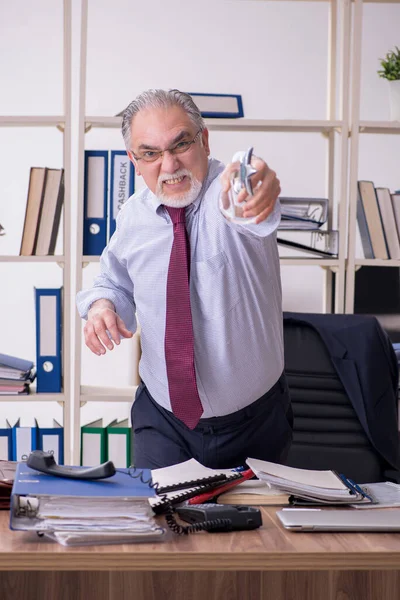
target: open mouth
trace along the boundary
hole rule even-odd
[[[182,176],[173,178],[166,180],[163,181],[163,185],[166,185],[171,187],[176,186],[177,186],[183,182],[187,179],[187,176],[185,175]]]

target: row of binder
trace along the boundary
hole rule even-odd
[[[83,255],[100,255],[116,229],[116,218],[119,211],[128,198],[134,193],[134,168],[125,151],[119,150],[85,150],[84,184],[84,215],[83,238]]]
[[[84,466],[94,466],[103,463],[110,459],[118,469],[128,467],[132,464],[131,451],[131,429],[128,418],[121,421],[115,420],[107,425],[103,425],[103,418],[81,426],[81,451],[80,464]]]
[[[329,201],[327,198],[287,197],[280,196],[279,200],[281,208],[281,221],[277,230],[313,230],[318,229],[326,223],[328,216]]]
[[[26,460],[30,453],[37,449],[52,453],[58,464],[64,464],[64,429],[54,418],[50,424],[39,418],[30,420],[20,419],[12,426],[7,419],[0,423],[0,460],[17,461]],[[131,428],[127,419],[121,421],[115,420],[103,427],[103,419],[81,426],[81,465],[88,466],[93,466],[103,463],[108,460],[112,460],[115,466],[119,468],[129,467],[131,463]]]
[[[337,257],[339,249],[339,233],[337,230],[321,229],[326,224],[328,216],[329,200],[325,198],[289,197],[280,197],[281,213],[282,216],[277,235],[277,241],[279,245],[287,247],[296,252],[311,254],[327,257]]]
[[[55,459],[58,464],[64,464],[64,428],[54,419],[51,424],[47,423],[45,424],[40,420],[28,421],[19,419],[12,427],[7,420],[0,424],[0,460],[22,461],[26,459],[33,450],[39,449],[53,454]]]

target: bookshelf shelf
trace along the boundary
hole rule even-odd
[[[35,262],[58,263],[65,264],[66,260],[64,256],[27,256],[5,255],[0,255],[0,262],[26,263]]]
[[[299,265],[328,267],[335,267],[339,266],[339,261],[337,258],[327,259],[321,258],[291,257],[281,257],[280,260],[281,265],[292,266],[296,265],[299,266]],[[82,256],[82,265],[89,263],[98,263],[100,258],[99,256]]]
[[[390,260],[377,259],[373,259],[357,258],[353,261],[355,266],[374,266],[395,267],[400,268],[400,260],[388,259]]]
[[[80,401],[83,402],[129,402],[131,404],[138,386],[130,386],[122,388],[94,387],[96,386],[81,386]]]
[[[339,260],[336,258],[329,259],[319,258],[305,258],[285,257],[281,257],[280,260],[281,265],[292,266],[297,266],[301,265],[308,266],[333,267],[339,267]]]
[[[359,133],[380,134],[400,134],[400,121],[360,121],[359,126]]]
[[[275,131],[286,132],[307,132],[326,133],[340,130],[342,126],[342,121],[318,120],[270,120],[241,118],[235,119],[209,119],[205,119],[207,129],[215,131],[248,131],[271,132]],[[85,127],[108,128],[121,128],[122,117],[117,117],[87,116],[85,119]]]
[[[65,125],[66,120],[64,116],[19,116],[0,116],[0,126],[3,127],[19,127],[37,127],[50,126]]]
[[[210,130],[219,131],[248,131],[271,132],[277,131],[282,132],[296,132],[305,133],[309,132],[318,133],[328,133],[334,131],[340,131],[342,126],[342,122],[325,120],[316,121],[312,120],[270,120],[248,119],[236,119],[235,121],[227,119],[206,119],[207,126]]]
[[[49,393],[43,394],[38,394],[32,390],[31,393],[27,395],[0,395],[0,402],[26,402],[30,403],[43,402],[59,402],[63,403],[67,401],[65,394],[53,394]]]
[[[83,256],[82,257],[82,263],[94,263],[99,262],[100,258],[99,256],[85,255]]]
[[[292,257],[281,257],[280,261],[282,265],[294,265],[327,266],[338,266],[339,262],[337,258],[328,259],[320,258],[293,257]],[[98,256],[82,256],[82,264],[89,263],[99,263],[100,257]]]

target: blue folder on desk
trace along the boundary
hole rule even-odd
[[[151,480],[151,471],[145,469],[134,472],[140,476],[130,477],[128,469],[119,469],[115,475],[109,478],[101,480],[77,480],[58,477],[39,472],[28,467],[25,463],[21,462],[17,466],[11,497],[10,528],[17,530],[44,530],[43,521],[39,518],[38,511],[43,508],[39,504],[51,496],[54,507],[58,502],[64,509],[71,500],[77,498],[88,501],[88,506],[95,500],[103,499],[112,500],[122,499],[132,500],[141,512],[153,514],[147,498],[155,496],[155,490],[146,482]],[[82,467],[70,467],[78,469]]]

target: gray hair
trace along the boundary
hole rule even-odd
[[[143,92],[133,100],[123,112],[122,119],[122,134],[127,150],[131,150],[131,124],[136,114],[145,109],[158,108],[166,108],[174,106],[180,106],[187,114],[195,126],[202,131],[205,129],[205,123],[200,111],[189,94],[180,91],[176,89],[167,90],[157,89],[150,89]]]

